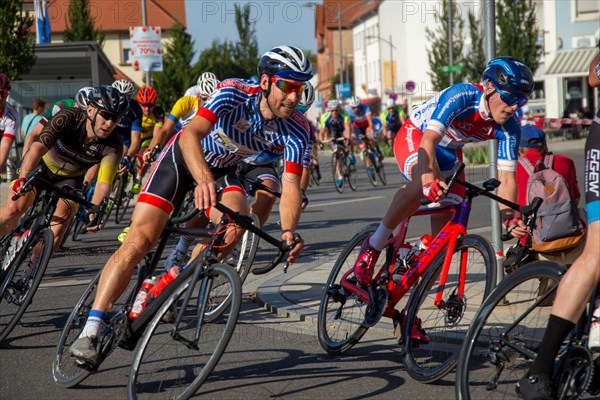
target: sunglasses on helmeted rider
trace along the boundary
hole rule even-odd
[[[285,80],[276,78],[272,76],[270,79],[274,83],[276,87],[282,91],[287,94],[295,93],[299,95],[303,92],[305,88],[305,84],[298,82]]]
[[[518,106],[518,107],[522,107],[528,100],[528,98],[520,96],[507,92],[500,90],[496,90],[496,91],[499,95],[502,101],[509,106],[519,105]]]
[[[155,103],[140,103],[141,106],[145,108],[151,108],[155,106]]]
[[[98,113],[103,118],[108,121],[109,120],[113,122],[118,122],[121,118],[121,116],[102,110],[99,110]]]

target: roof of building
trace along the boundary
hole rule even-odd
[[[89,0],[91,14],[95,21],[95,28],[104,32],[119,31],[128,31],[130,26],[142,26],[142,18],[141,1],[121,1]],[[146,0],[146,13],[149,26],[160,26],[167,30],[178,20],[185,28],[186,22],[185,4],[184,0]],[[50,1],[48,3],[48,12],[52,32],[64,33],[68,18],[68,1]],[[33,6],[34,0],[23,0],[30,10]]]

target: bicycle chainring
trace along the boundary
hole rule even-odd
[[[445,319],[446,325],[453,326],[457,325],[462,319],[465,311],[467,307],[467,301],[466,296],[462,295],[458,295],[452,294],[444,305],[444,309],[446,310]]]
[[[556,393],[558,399],[573,400],[581,398],[588,388],[592,380],[594,369],[594,364],[592,356],[589,350],[583,347],[573,345],[562,358],[560,367],[556,375],[555,380]]]
[[[362,325],[365,327],[371,327],[377,324],[383,315],[385,311],[388,297],[388,293],[386,289],[382,288],[378,288],[373,291],[374,295],[370,300],[366,308],[364,320]]]

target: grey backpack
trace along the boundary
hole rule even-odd
[[[535,167],[524,157],[519,158],[519,162],[529,175],[527,183],[527,200],[529,204],[536,197],[542,198],[543,202],[537,213],[535,226],[532,236],[532,249],[538,252],[553,252],[565,250],[577,246],[585,237],[585,226],[582,220],[565,178],[553,169],[554,154],[546,154]]]

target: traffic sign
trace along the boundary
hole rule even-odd
[[[443,72],[459,72],[462,70],[462,66],[460,65],[446,65],[444,66],[443,66],[439,69]]]

